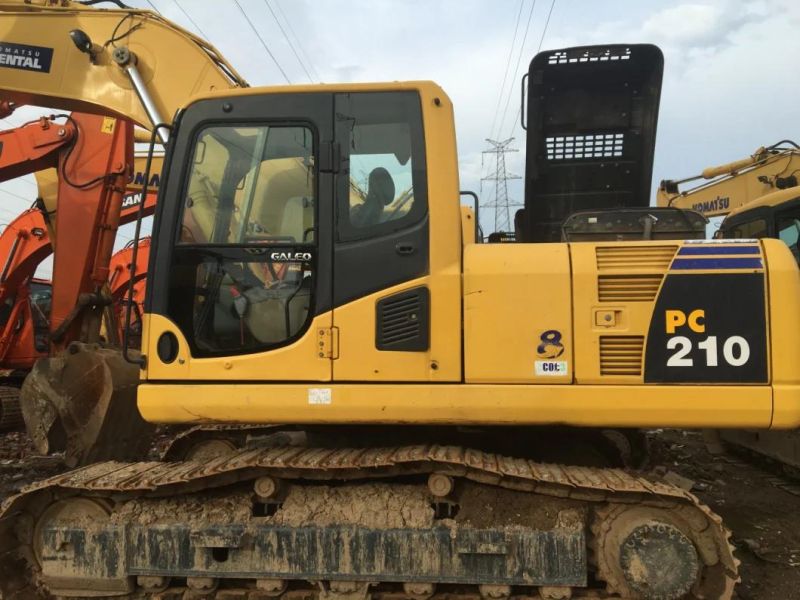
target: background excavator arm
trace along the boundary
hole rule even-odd
[[[60,208],[56,214],[56,228],[52,244],[60,249],[54,259],[51,335],[54,350],[63,349],[70,341],[78,339],[91,340],[99,336],[101,295],[109,274],[108,266],[120,217],[122,198],[133,163],[133,126],[127,121],[92,115],[74,114],[63,125],[47,119],[30,123],[18,129],[2,132],[2,138],[14,152],[0,152],[0,181],[56,165],[60,176],[58,194]],[[17,237],[8,251],[5,271],[9,271],[17,253],[15,246],[23,238]],[[40,249],[38,253],[25,253],[29,258],[47,252]],[[13,290],[15,279],[11,278],[8,287]],[[16,269],[20,277],[26,269]]]
[[[73,2],[60,2],[58,7],[46,1],[0,0],[0,44],[10,52],[8,56],[20,57],[0,64],[0,100],[77,111],[98,113],[124,117],[150,130],[155,119],[170,120],[189,96],[207,91],[247,86],[246,82],[213,46],[153,12],[145,10],[96,9]],[[137,89],[133,80],[138,81],[144,89]]]
[[[657,205],[694,210],[708,217],[723,216],[754,201],[772,192],[797,186],[800,169],[800,148],[792,142],[784,141],[769,147],[759,148],[752,156],[723,165],[707,168],[699,175],[677,180],[666,180],[661,182],[657,194]],[[680,190],[680,184],[703,180],[699,185],[685,190]]]

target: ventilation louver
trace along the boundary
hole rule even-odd
[[[601,275],[598,279],[598,297],[600,302],[622,302],[651,301],[655,299],[659,289],[663,275]]]
[[[600,336],[600,375],[621,376],[641,376],[644,341],[644,336]]]
[[[427,287],[419,287],[384,298],[378,301],[376,307],[376,346],[377,350],[402,351],[427,351],[429,347],[430,328],[429,291]]]
[[[646,269],[664,272],[668,269],[677,249],[675,245],[652,246],[648,245],[634,245],[630,246],[601,246],[596,248],[597,272],[620,271],[628,271],[636,269]]]
[[[656,298],[663,278],[678,247],[670,246],[597,247],[596,254],[598,277],[598,301],[603,302],[649,302]],[[635,273],[642,270],[652,271],[648,273]]]

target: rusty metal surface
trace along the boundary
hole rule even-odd
[[[110,459],[126,460],[141,456],[149,445],[150,436],[154,429],[142,419],[136,406],[136,389],[139,379],[138,367],[125,362],[118,351],[91,344],[74,343],[66,350],[53,357],[39,360],[25,380],[21,392],[23,415],[28,432],[38,451],[44,454],[64,451],[66,464],[72,466]]]

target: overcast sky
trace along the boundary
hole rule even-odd
[[[481,190],[480,180],[489,168],[481,163],[486,137],[505,138],[513,134],[520,152],[508,156],[509,170],[521,175],[524,169],[524,140],[515,124],[519,102],[519,79],[541,43],[543,49],[602,43],[656,43],[665,53],[665,73],[659,120],[653,186],[664,178],[677,178],[697,173],[704,167],[744,157],[760,146],[786,138],[799,139],[797,60],[800,55],[800,0],[711,0],[691,2],[648,0],[536,0],[524,45],[520,50],[533,0],[474,0],[268,0],[314,81],[334,82],[430,79],[442,85],[454,102],[462,189]],[[152,4],[166,17],[208,38],[253,86],[285,83],[285,79],[232,0],[177,0],[152,0]],[[308,77],[264,0],[239,0],[291,82],[308,82]],[[36,191],[30,179],[1,184],[0,223],[30,205]],[[508,187],[513,200],[522,200],[522,182],[517,180]],[[9,117],[2,126],[20,123],[30,112]],[[151,9],[147,0],[128,0],[129,4]],[[511,61],[505,88],[501,89],[510,55]],[[491,185],[483,185],[485,198],[493,194]],[[543,28],[552,5],[552,13],[546,33]],[[520,14],[516,43],[511,47]]]

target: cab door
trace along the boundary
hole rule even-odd
[[[326,93],[274,93],[201,100],[187,108],[173,137],[168,169],[180,170],[180,177],[170,176],[159,200],[156,233],[158,239],[151,256],[148,306],[148,379],[171,379],[258,381],[330,381],[332,355],[325,339],[332,326],[332,285],[333,173],[338,167],[333,150],[333,95]]]
[[[333,293],[334,329],[337,335],[337,357],[333,364],[334,380],[345,382],[410,381],[453,381],[461,378],[460,329],[460,238],[454,229],[459,225],[457,173],[437,162],[455,158],[455,149],[445,145],[453,141],[449,111],[438,109],[444,96],[438,88],[425,97],[425,91],[406,88],[335,94],[335,131],[337,144],[341,149],[342,165],[336,179],[336,214]],[[433,219],[438,217],[437,248],[431,247],[430,232]],[[422,112],[425,105],[433,107],[433,115],[424,121]],[[430,190],[436,190],[438,206],[429,201]]]

